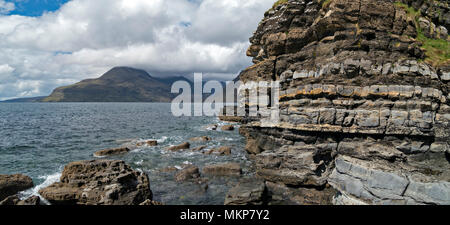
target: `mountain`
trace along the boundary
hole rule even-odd
[[[41,101],[46,102],[170,102],[176,96],[170,93],[172,82],[179,80],[187,80],[182,77],[160,78],[156,78],[149,75],[146,71],[127,67],[115,67],[97,79],[88,79],[72,85],[58,88],[54,90],[52,94]]]
[[[40,102],[45,98],[47,97],[45,96],[40,96],[38,97],[23,98],[9,99],[11,100],[0,101],[3,103],[27,103]]]

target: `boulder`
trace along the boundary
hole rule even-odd
[[[148,199],[152,200],[152,193],[150,189],[150,183],[147,175],[132,169],[122,161],[114,160],[93,160],[91,161],[82,161],[70,163],[65,167],[59,182],[53,184],[46,188],[40,190],[38,193],[52,204],[59,205],[137,205]]]
[[[177,182],[181,182],[193,179],[199,178],[200,176],[199,168],[195,166],[190,165],[183,169],[179,171],[175,174],[175,179]]]
[[[195,137],[190,139],[190,141],[195,142],[207,142],[212,140],[213,139],[207,136],[203,136],[201,137]]]
[[[260,205],[264,204],[264,196],[266,188],[265,185],[265,181],[251,178],[245,178],[240,181],[236,186],[229,190],[226,196],[224,205]]]
[[[221,130],[224,131],[233,131],[234,130],[234,126],[232,125],[226,125],[222,126]]]
[[[203,173],[205,174],[221,176],[239,176],[242,174],[242,170],[240,164],[236,163],[225,163],[223,164],[211,165],[203,167]]]
[[[28,189],[33,187],[34,185],[32,180],[30,177],[21,174],[17,174],[13,175],[0,175],[0,202],[9,196],[17,194],[17,193]]]
[[[124,148],[115,148],[102,150],[94,153],[94,156],[99,157],[103,157],[116,155],[125,154],[131,151],[130,150],[130,149],[126,147],[122,147]]]
[[[176,151],[185,150],[190,148],[190,144],[189,142],[185,142],[185,143],[178,145],[169,147],[168,150],[170,151],[174,151],[174,152]]]
[[[216,153],[220,155],[231,155],[231,152],[232,148],[228,146],[221,146],[223,147],[218,147],[220,148],[216,149]]]

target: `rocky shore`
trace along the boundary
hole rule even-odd
[[[122,157],[138,147],[153,147],[158,145],[157,141],[153,140],[129,142],[121,147],[102,150],[96,152],[92,155],[101,159],[73,162],[65,166],[59,181],[37,191],[40,196],[32,196],[26,199],[21,199],[19,193],[34,187],[32,179],[24,175],[0,175],[0,205],[38,205],[42,204],[63,205],[162,205],[163,203],[154,201],[149,178],[147,174],[133,169],[122,160],[113,160],[108,158]],[[159,172],[173,174],[173,179],[179,183],[189,183],[198,184],[203,191],[208,190],[208,182],[215,177],[240,177],[243,172],[239,163],[227,163],[223,164],[211,164],[201,169],[195,165],[187,164],[182,167],[168,167]],[[204,155],[214,154],[220,157],[232,154],[232,147],[226,146],[215,148],[205,145],[191,149],[191,143],[187,142],[182,144],[161,148],[171,154],[176,154],[180,152],[200,152]],[[213,139],[207,136],[191,137],[189,140],[195,143],[206,144]],[[226,127],[235,127],[230,124]]]
[[[450,93],[450,65],[448,41],[448,32],[450,21],[448,2],[411,0],[398,1],[380,0],[339,0],[313,1],[289,0],[267,11],[256,32],[250,40],[252,44],[247,53],[253,59],[254,65],[240,73],[241,81],[280,81],[281,90],[279,107],[280,121],[276,123],[270,121],[262,114],[255,118],[246,117],[240,131],[247,139],[247,149],[255,164],[257,176],[266,182],[268,204],[410,204],[450,204]]]
[[[244,176],[240,163],[215,163],[203,166],[187,164],[181,167],[173,166],[161,169],[160,173],[169,173],[174,182],[199,184],[202,191],[207,191],[210,180],[219,177],[238,180],[225,197],[225,205],[326,205],[330,204],[343,205],[407,204],[450,205],[450,74],[449,43],[450,15],[448,1],[401,0],[283,0],[268,10],[250,41],[251,45],[247,53],[255,63],[240,74],[241,82],[264,81],[279,81],[281,86],[279,105],[273,105],[271,109],[279,112],[279,122],[269,120],[264,113],[255,117],[219,116],[222,120],[242,123],[239,131],[248,141],[245,148],[254,167],[255,177]],[[65,166],[60,181],[40,190],[39,194],[52,205],[161,205],[154,201],[148,174],[133,169],[122,160],[99,159],[71,163]],[[36,196],[23,200],[19,199],[18,193],[34,186],[31,178],[21,175],[0,175],[0,205],[38,205],[42,200]],[[225,157],[235,154],[237,150],[232,146],[209,146],[210,136],[200,136],[181,141],[172,146],[162,146],[170,155],[182,152],[196,152],[203,156]],[[96,157],[118,157],[129,153],[136,146],[158,146],[157,140],[138,142],[135,146],[102,150],[95,153]],[[230,132],[237,129],[236,125],[215,125],[208,125],[207,130],[219,132]]]

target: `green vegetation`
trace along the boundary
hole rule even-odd
[[[331,0],[326,0],[322,2],[322,8],[324,8],[328,7],[331,2]]]
[[[417,39],[421,42],[423,43],[422,48],[425,49],[427,57],[426,61],[431,64],[434,65],[440,65],[449,64],[450,62],[450,46],[448,41],[447,40],[439,39],[434,39],[428,38],[421,32],[423,31],[419,31]]]
[[[277,0],[279,1],[275,2],[272,8],[274,9],[278,6],[282,4],[284,4],[288,2],[288,0]]]
[[[410,17],[415,23],[417,34],[417,40],[422,43],[422,47],[425,51],[426,57],[425,61],[433,65],[437,66],[446,64],[450,64],[450,48],[449,41],[441,39],[435,39],[426,37],[423,31],[418,24],[418,20],[421,14],[420,12],[411,7],[406,4],[400,2],[396,2],[395,5],[404,9],[407,13],[408,17]]]

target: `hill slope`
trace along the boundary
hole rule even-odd
[[[43,102],[170,102],[174,95],[170,93],[171,84],[172,79],[159,79],[150,76],[146,71],[127,67],[115,67],[97,79],[92,79],[84,80],[76,84],[55,89],[52,94],[43,100]]]

